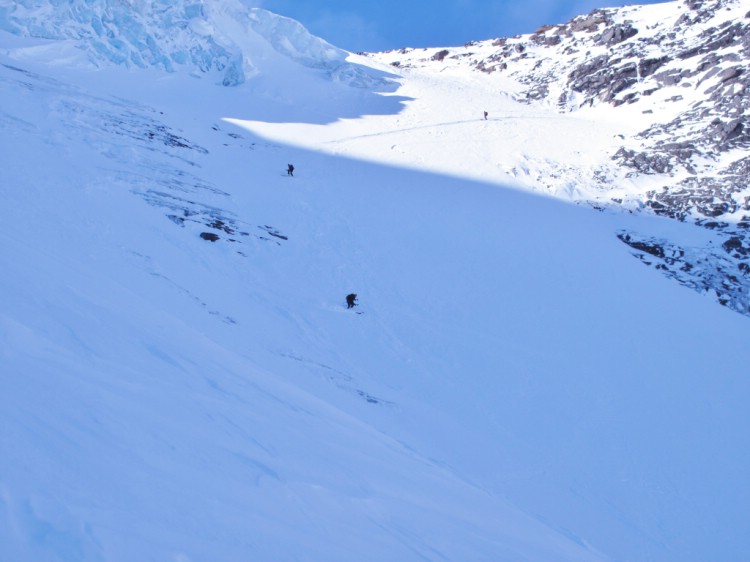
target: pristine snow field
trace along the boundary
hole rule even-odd
[[[748,320],[643,266],[615,236],[622,229],[710,242],[712,233],[663,219],[587,208],[524,190],[523,164],[590,157],[592,164],[623,122],[563,116],[515,103],[484,77],[457,72],[444,80],[424,74],[382,81],[388,68],[351,56],[357,76],[372,75],[371,88],[354,88],[324,70],[281,57],[235,89],[159,69],[92,68],[53,56],[54,49],[3,33],[0,37],[0,156],[3,202],[0,295],[0,560],[12,562],[79,561],[429,561],[741,560],[749,549]],[[360,306],[346,311],[344,295],[357,292]],[[286,177],[286,163],[295,163],[295,178]],[[575,178],[567,176],[565,190],[576,191]]]

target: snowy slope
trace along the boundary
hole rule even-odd
[[[499,182],[512,181],[528,188],[599,208],[613,206],[648,212],[697,224],[717,232],[716,245],[694,246],[688,240],[655,238],[639,232],[621,233],[634,255],[685,286],[713,296],[717,302],[750,316],[750,192],[747,185],[750,180],[750,75],[746,70],[750,56],[750,11],[743,0],[681,0],[644,6],[597,10],[562,24],[541,26],[534,34],[469,43],[460,47],[399,50],[372,56],[411,78],[440,81],[447,75],[468,92],[457,106],[440,99],[441,105],[465,113],[470,105],[475,115],[484,110],[503,122],[517,119],[507,96],[526,105],[553,127],[495,126],[496,135],[482,135],[481,142],[496,149],[474,151],[496,169],[481,173]],[[589,129],[567,127],[579,119],[589,122]],[[425,163],[444,161],[438,149]],[[545,144],[542,152],[529,151],[529,138],[534,145]],[[471,160],[465,167],[477,174],[477,164]]]
[[[747,417],[748,320],[638,264],[615,235],[632,230],[710,244],[714,233],[664,218],[594,211],[519,190],[511,169],[493,168],[481,151],[510,134],[522,148],[513,160],[572,157],[573,149],[528,133],[548,122],[551,114],[501,98],[491,109],[491,89],[470,75],[405,77],[381,87],[356,88],[288,58],[293,75],[268,69],[231,89],[178,72],[107,65],[96,72],[34,55],[37,39],[3,35],[0,50],[1,191],[8,211],[2,224],[0,295],[0,559],[17,561],[248,560],[488,560],[740,560],[748,548]],[[602,135],[590,120],[556,120],[586,147]],[[386,68],[352,56],[348,62],[367,76],[384,77]],[[513,120],[481,120],[481,108],[515,115]],[[357,291],[361,306],[347,312],[342,296]],[[295,178],[284,175],[289,161],[296,165]],[[480,101],[467,107],[467,90]]]

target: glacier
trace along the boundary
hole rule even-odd
[[[87,63],[95,66],[110,65],[141,68],[157,68],[168,72],[185,71],[199,76],[208,75],[224,86],[237,86],[280,60],[277,54],[304,67],[317,69],[329,77],[359,87],[370,87],[383,84],[380,79],[347,62],[347,53],[310,34],[299,22],[258,8],[250,7],[239,0],[226,0],[211,2],[156,0],[152,2],[105,0],[24,0],[0,6],[0,29],[21,36],[53,40],[58,49],[61,41],[69,41]],[[58,53],[47,53],[54,58]]]

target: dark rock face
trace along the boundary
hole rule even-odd
[[[658,58],[642,59],[638,64],[638,75],[642,78],[647,77],[653,74],[657,69],[661,67],[665,64],[670,61],[669,57],[663,56]]]
[[[612,158],[619,162],[622,166],[632,168],[642,174],[663,174],[672,171],[672,163],[669,157],[663,154],[658,154],[647,152],[638,152],[622,147],[618,151]]]
[[[638,66],[632,62],[619,65],[612,63],[607,55],[601,55],[582,65],[568,75],[568,86],[571,91],[584,94],[591,105],[596,101],[610,102],[614,100],[617,94],[625,90],[637,82],[638,72]]]
[[[571,21],[568,26],[571,32],[585,32],[589,33],[598,31],[600,25],[609,25],[612,21],[608,12],[604,10],[595,10],[587,16],[580,16]]]
[[[683,247],[667,240],[641,236],[631,232],[620,232],[617,237],[630,247],[633,255],[646,264],[655,268],[665,275],[683,285],[714,298],[717,302],[741,314],[750,315],[750,297],[746,288],[750,282],[750,269],[746,253],[739,260],[732,254],[748,250],[747,246],[733,237],[728,239],[720,248],[710,246],[698,247]]]
[[[608,28],[600,35],[595,40],[596,43],[611,46],[624,41],[638,34],[638,30],[629,23],[626,23],[613,26]]]
[[[700,221],[706,217],[713,218],[740,213],[745,213],[750,216],[750,196],[738,197],[739,193],[747,190],[748,182],[748,168],[750,168],[750,156],[737,161],[717,176],[700,176],[690,177],[671,185],[664,186],[660,191],[648,191],[646,203],[658,214],[684,221],[692,219]],[[741,227],[744,222],[740,221],[737,226]]]
[[[432,58],[436,61],[442,61],[449,54],[449,50],[441,50],[434,54]]]

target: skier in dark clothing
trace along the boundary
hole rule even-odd
[[[356,304],[355,300],[356,302],[357,295],[353,293],[346,295],[346,298],[347,308],[350,309],[357,305]]]
[[[488,116],[488,112],[486,111],[484,111],[484,119],[487,120]]]
[[[288,164],[288,168],[287,171],[289,176],[293,176],[294,167],[292,164]]]

